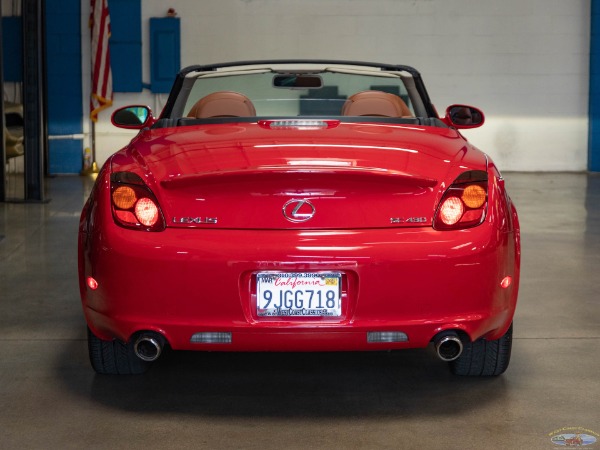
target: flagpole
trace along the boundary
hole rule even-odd
[[[109,39],[110,35],[110,16],[108,8],[108,0],[90,0],[90,19],[91,55],[92,59],[91,72],[92,78],[90,99],[91,137],[91,150],[85,147],[84,154],[83,174],[99,172],[96,160],[96,142],[95,125],[99,112],[111,106],[113,97],[112,84],[112,75],[110,65]]]
[[[91,119],[90,136],[90,144],[91,150],[88,146],[84,149],[83,160],[83,167],[80,173],[82,176],[100,173],[96,161],[96,151],[95,128],[95,122]]]
[[[91,166],[91,172],[94,173],[98,173],[99,171],[96,161],[96,140],[95,127],[95,123],[96,122],[92,121],[91,128],[91,145],[92,149],[91,158],[92,163]]]

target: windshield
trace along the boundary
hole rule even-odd
[[[212,73],[187,79],[194,84],[184,89],[188,94],[181,112],[183,117],[209,117],[199,115],[197,103],[210,94],[226,91],[242,94],[251,103],[248,115],[289,117],[308,116],[371,115],[369,114],[355,114],[349,110],[343,113],[344,105],[352,95],[365,91],[375,91],[395,96],[400,99],[405,106],[396,117],[410,117],[415,115],[411,97],[401,77],[396,74],[382,73],[373,75],[369,74],[322,71],[308,74],[300,74],[265,71],[258,71],[254,73],[218,74]],[[392,117],[386,113],[380,115]],[[227,117],[228,113],[220,116]]]

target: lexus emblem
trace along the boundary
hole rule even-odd
[[[283,207],[283,214],[285,218],[289,221],[294,223],[298,223],[305,222],[311,219],[315,214],[315,208],[313,204],[308,200],[302,200],[292,199],[285,203]]]

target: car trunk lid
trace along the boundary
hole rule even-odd
[[[420,127],[384,126],[357,124],[343,124],[334,129],[301,131],[297,132],[266,130],[253,123],[181,127],[170,132],[155,130],[135,141],[132,153],[151,178],[169,227],[198,227],[248,229],[335,229],[430,226],[451,162],[460,154],[457,133],[451,130]]]

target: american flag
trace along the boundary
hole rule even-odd
[[[90,105],[90,117],[93,122],[97,121],[98,112],[112,105],[113,94],[112,85],[112,76],[110,64],[109,41],[111,32],[110,25],[110,19],[107,0],[91,0],[91,12],[90,17],[91,39],[92,67],[92,79]]]

